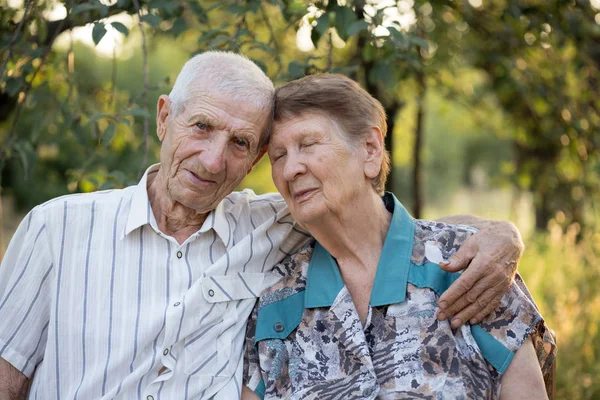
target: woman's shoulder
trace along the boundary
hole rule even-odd
[[[415,224],[414,239],[411,258],[411,262],[416,265],[422,265],[428,262],[438,262],[441,260],[431,260],[436,255],[446,260],[455,253],[470,236],[479,231],[475,228],[467,225],[449,224],[443,222],[428,220],[416,219]]]
[[[306,289],[306,276],[316,241],[312,240],[295,253],[287,255],[283,260],[275,265],[271,273],[275,283],[266,288],[261,294],[259,301],[259,308],[275,302],[283,300]]]

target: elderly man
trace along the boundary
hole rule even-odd
[[[307,234],[296,228],[280,195],[256,196],[252,191],[232,192],[265,152],[272,112],[273,84],[251,61],[235,54],[210,52],[196,56],[185,64],[169,96],[160,96],[157,107],[157,133],[161,142],[160,163],[149,168],[137,186],[111,191],[61,197],[34,208],[23,221],[11,241],[0,269],[0,399],[28,398],[85,399],[231,399],[240,398],[244,326],[260,290],[271,283],[268,272],[274,264],[307,242]],[[478,304],[494,303],[510,282],[522,246],[511,225],[470,220],[483,229],[447,268],[461,268],[474,257],[475,264],[444,299],[448,304],[444,318],[464,308],[455,324],[488,311]],[[495,266],[484,268],[480,260],[496,260]],[[499,284],[494,273],[505,277]]]

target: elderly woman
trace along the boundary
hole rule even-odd
[[[285,199],[294,219],[315,238],[313,242],[275,267],[280,281],[263,292],[249,324],[244,397],[311,399],[396,399],[400,398],[465,399],[546,398],[542,368],[547,368],[554,359],[555,345],[525,286],[519,277],[503,298],[501,306],[480,324],[453,329],[449,322],[436,320],[438,297],[459,275],[441,270],[438,264],[452,255],[475,230],[469,227],[412,219],[399,201],[390,193],[384,193],[384,184],[390,168],[390,160],[383,143],[386,130],[385,114],[381,104],[350,79],[339,75],[310,76],[287,84],[277,90],[275,125],[268,149],[275,185]]]

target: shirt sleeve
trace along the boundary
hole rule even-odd
[[[264,398],[265,387],[260,368],[260,363],[258,351],[254,343],[259,302],[257,301],[251,314],[248,320],[245,341],[244,368],[244,375],[243,379],[244,385],[255,392],[260,398]]]
[[[42,360],[45,348],[52,299],[50,294],[54,265],[50,250],[46,227],[41,210],[37,208],[29,213],[20,224],[10,243],[0,266],[0,326],[0,356],[30,378],[36,366]]]
[[[529,291],[521,277],[517,274],[513,283],[506,294],[502,297],[500,306],[489,315],[479,324],[481,328],[502,344],[513,353],[517,351],[527,338],[531,337],[543,375],[547,376],[555,360],[556,354],[556,344],[553,332],[546,324]]]

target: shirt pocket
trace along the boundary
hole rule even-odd
[[[195,317],[199,325],[198,330],[184,339],[185,356],[186,360],[184,370],[186,374],[205,376],[231,376],[234,372],[242,353],[245,323],[248,317],[247,313],[238,311],[252,308],[250,307],[240,307],[240,300],[254,300],[260,293],[264,279],[264,273],[237,273],[232,275],[209,276],[200,278],[201,293],[206,305]]]

